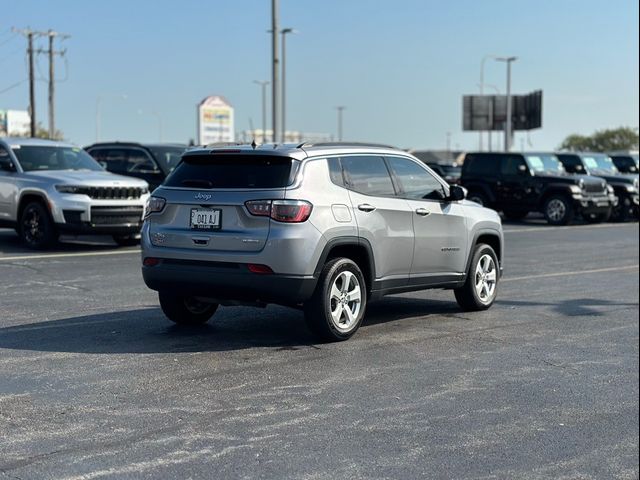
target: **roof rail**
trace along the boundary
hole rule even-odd
[[[353,146],[356,147],[371,147],[382,148],[397,149],[397,147],[391,145],[374,143],[364,142],[320,142],[316,143],[310,142],[302,142],[295,148],[314,147],[323,147],[327,148],[336,147],[336,148]]]

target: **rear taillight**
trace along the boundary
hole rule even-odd
[[[272,219],[280,222],[289,223],[298,223],[305,222],[309,217],[313,207],[311,203],[303,200],[258,200],[245,202],[245,205],[250,213],[257,216],[268,216]]]
[[[166,199],[159,197],[149,197],[146,204],[145,209],[145,218],[147,218],[150,214],[155,213],[162,211],[166,203]]]

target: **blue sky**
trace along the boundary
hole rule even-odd
[[[345,105],[344,136],[348,139],[391,143],[402,147],[444,148],[447,132],[451,132],[451,146],[469,149],[477,148],[477,134],[461,131],[461,95],[478,91],[480,60],[485,54],[518,55],[513,71],[513,93],[544,89],[543,128],[530,132],[531,149],[552,149],[568,134],[624,125],[638,127],[638,2],[630,0],[386,0],[281,0],[281,27],[294,27],[301,33],[289,37],[287,53],[287,127],[292,129],[336,134],[336,105]],[[69,78],[57,85],[57,125],[69,140],[82,145],[95,141],[96,96],[107,94],[126,94],[127,99],[104,95],[101,119],[103,139],[157,141],[159,124],[151,112],[157,111],[163,119],[165,140],[182,141],[195,137],[196,103],[209,94],[226,96],[235,107],[236,131],[248,129],[250,118],[257,128],[261,124],[260,88],[251,81],[270,78],[270,0],[93,1],[83,0],[0,0],[0,91],[27,78],[24,38],[11,34],[11,26],[45,30],[50,28],[73,35],[66,41],[68,73],[63,62],[58,62],[58,76]],[[26,109],[29,100],[27,82],[0,94],[0,108]],[[42,79],[37,82],[37,117],[46,126],[46,57],[38,59]],[[505,64],[488,61],[484,80],[505,92]],[[514,145],[519,149],[525,136],[518,133]]]

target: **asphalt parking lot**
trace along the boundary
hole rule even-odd
[[[349,342],[317,345],[307,331],[300,312],[283,308],[222,308],[204,329],[179,329],[168,322],[158,308],[156,296],[142,284],[137,249],[117,249],[109,243],[67,244],[52,252],[34,253],[22,249],[13,231],[0,230],[0,478],[40,479],[161,478],[638,478],[638,223],[554,227],[533,220],[505,226],[506,270],[496,305],[485,313],[461,313],[449,291],[430,291],[390,297],[371,305],[364,326]]]

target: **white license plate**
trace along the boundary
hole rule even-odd
[[[191,210],[191,214],[190,225],[192,229],[201,230],[213,230],[221,228],[221,209],[197,209],[195,208]]]

